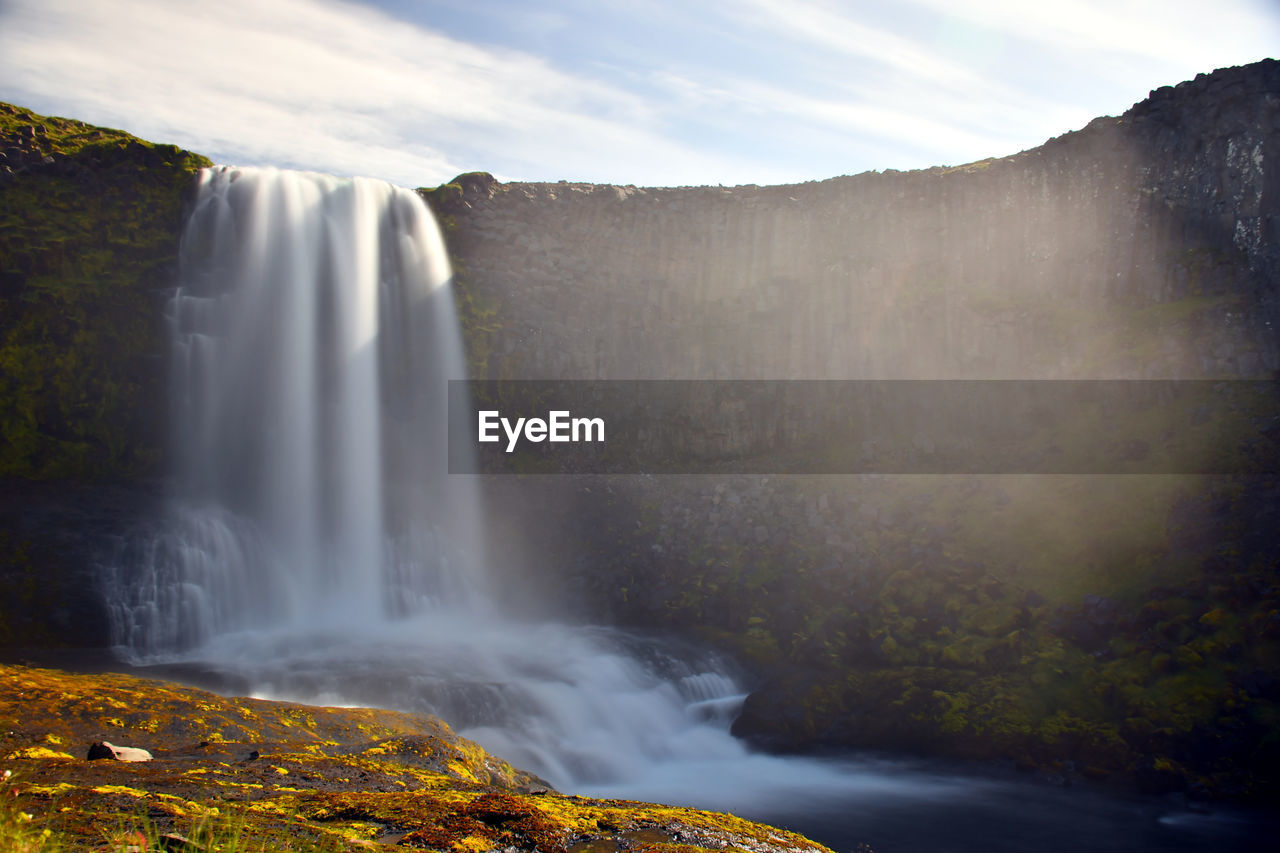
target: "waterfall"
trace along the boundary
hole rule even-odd
[[[443,240],[430,211],[415,193],[383,182],[277,170],[220,167],[205,170],[180,246],[180,285],[169,308],[173,343],[172,442],[176,482],[169,519],[128,561],[136,571],[113,591],[117,643],[138,654],[188,649],[229,631],[312,625],[371,625],[443,602],[474,607],[484,598],[478,500],[466,478],[449,478],[445,472],[446,380],[466,377]]]
[[[275,170],[219,167],[204,171],[180,247],[180,284],[169,308],[173,347],[172,406],[174,485],[168,513],[154,528],[128,540],[107,575],[116,646],[134,663],[189,662],[233,677],[261,696],[327,703],[364,704],[436,713],[465,733],[560,785],[612,784],[696,741],[715,755],[746,754],[726,732],[742,696],[724,664],[711,656],[602,628],[513,623],[492,605],[483,550],[481,510],[473,478],[447,475],[447,380],[466,378],[447,255],[432,214],[416,194],[381,182]]]
[[[472,478],[447,475],[445,382],[466,375],[443,245],[431,213],[414,193],[382,183],[263,169],[217,168],[203,171],[197,200],[181,241],[181,283],[172,301],[174,486],[169,511],[152,529],[130,539],[112,562],[106,583],[117,647],[134,663],[187,664],[262,697],[325,704],[358,704],[434,713],[490,750],[564,790],[692,804],[768,816],[780,807],[887,788],[883,773],[753,754],[728,733],[743,696],[731,666],[710,653],[605,627],[517,622],[491,604],[479,503]],[[935,797],[956,785],[924,781],[898,787],[904,797]]]

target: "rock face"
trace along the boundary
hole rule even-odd
[[[0,608],[0,647],[105,647],[111,642],[108,608],[102,592],[103,562],[126,545],[126,533],[155,522],[160,510],[160,489],[153,484],[140,483],[131,485],[27,480],[0,476],[0,588],[5,592]]]
[[[153,145],[123,133],[65,119],[47,118],[7,104],[0,106],[0,342],[0,475],[42,479],[119,480],[155,473],[161,456],[167,360],[163,307],[172,286],[182,214],[182,197],[195,171],[210,161],[170,145]]]
[[[602,619],[686,631],[730,649],[760,676],[735,731],[774,748],[895,747],[1015,761],[1060,772],[1073,761],[1089,775],[1126,774],[1144,785],[1234,796],[1275,796],[1274,752],[1258,720],[1273,718],[1275,703],[1247,674],[1267,670],[1276,653],[1275,483],[1166,478],[562,478],[487,481],[489,502],[517,545],[495,532],[496,562],[522,568],[512,598],[552,597]],[[1280,358],[1280,63],[1270,60],[1157,90],[1130,110],[1011,157],[913,173],[873,173],[790,186],[651,189],[577,184],[504,184],[474,173],[425,194],[446,220],[475,375],[501,379],[1148,378],[1275,377]]]
[[[39,116],[18,107],[0,103],[0,589],[0,646],[106,645],[109,640],[106,610],[96,583],[97,559],[152,505],[153,489],[127,485],[159,472],[163,447],[168,350],[162,310],[172,286],[184,192],[206,159],[171,146],[153,145],[123,133],[70,120]]]
[[[578,184],[502,184],[469,175],[427,196],[448,219],[463,287],[484,309],[473,325],[473,362],[485,377],[543,378],[984,378],[1260,376],[1280,368],[1275,333],[1280,307],[1274,284],[1280,265],[1280,64],[1271,60],[1160,89],[1118,118],[1102,118],[1023,154],[951,168],[864,174],[790,186],[656,189]]]

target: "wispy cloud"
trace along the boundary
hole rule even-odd
[[[808,0],[714,0],[693,4],[664,0],[547,0],[536,9],[504,0],[412,4],[381,0],[229,0],[216,4],[167,0],[6,0],[0,4],[0,98],[187,146],[223,162],[262,163],[380,176],[411,185],[433,184],[472,168],[520,179],[579,179],[645,184],[774,182],[818,178],[872,168],[912,168],[1014,152],[1073,128],[1097,114],[1122,110],[1150,89],[1221,65],[1261,59],[1280,31],[1259,0],[1219,0],[1208,17],[1190,0],[1069,0],[1047,5],[1008,0],[906,0],[897,4]]]
[[[857,10],[835,4],[802,0],[744,0],[747,13],[758,17],[757,25],[784,37],[796,38],[812,46],[835,52],[842,57],[867,60],[874,64],[875,77],[884,77],[886,71],[900,78],[920,80],[942,89],[971,91],[982,79],[969,69],[928,50],[920,41],[902,36],[883,26],[868,25],[857,18]]]
[[[1239,62],[1242,55],[1262,58],[1275,49],[1280,32],[1274,0],[1215,3],[1210,7],[1201,2],[1171,2],[1167,0],[1113,0],[1103,3],[1092,0],[1057,0],[1053,3],[1028,3],[1021,0],[971,0],[962,4],[948,0],[908,0],[939,14],[969,21],[988,29],[1013,36],[1038,47],[1045,62],[1054,61],[1042,51],[1074,55],[1083,67],[1104,73],[1146,62],[1170,69],[1191,67],[1206,71],[1220,66]],[[1100,69],[1094,63],[1101,58],[1116,62]]]
[[[571,163],[601,178],[620,161],[656,158],[683,163],[688,176],[708,158],[646,130],[651,105],[624,90],[557,71],[541,58],[510,50],[474,46],[365,8],[322,0],[232,1],[214,5],[153,0],[119,0],[85,5],[74,0],[16,0],[6,6],[0,26],[0,75],[2,96],[189,146],[226,162],[268,162],[348,173],[372,173],[407,184],[433,184],[467,169],[528,166],[531,172],[557,160],[572,177]]]

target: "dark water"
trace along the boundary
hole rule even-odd
[[[1181,798],[1132,795],[1087,785],[1065,788],[1019,774],[965,775],[961,766],[934,770],[882,760],[870,762],[878,776],[896,780],[896,786],[855,796],[817,797],[805,803],[788,801],[745,809],[744,816],[792,829],[843,853],[1013,853],[1020,850],[1041,853],[1131,853],[1135,851],[1172,851],[1176,853],[1248,853],[1280,850],[1280,817],[1257,809],[1190,803]],[[847,774],[868,771],[867,761],[843,762]],[[929,790],[912,793],[914,784]]]

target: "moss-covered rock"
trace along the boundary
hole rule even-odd
[[[0,665],[0,765],[16,774],[16,792],[37,833],[46,829],[78,850],[112,839],[156,836],[211,824],[232,826],[250,849],[364,850],[403,847],[474,853],[496,850],[582,851],[659,850],[735,850],[756,853],[830,853],[824,848],[795,834],[722,814],[642,803],[563,796],[453,732],[441,721],[430,716],[359,708],[326,708],[242,698],[227,698],[196,689],[123,675],[75,675],[53,670]],[[83,760],[89,742],[105,740],[149,749],[155,760],[136,764]]]
[[[174,277],[184,193],[192,184],[192,175],[210,161],[170,145],[154,145],[127,134],[66,119],[44,117],[12,105],[0,104],[0,347],[0,474],[30,478],[123,479],[154,472],[161,454],[166,358],[162,310]]]
[[[1275,738],[1267,727],[1275,718],[1280,692],[1273,674],[1279,654],[1280,595],[1274,551],[1249,549],[1228,537],[1220,542],[1225,553],[1205,559],[1199,574],[1181,584],[1153,589],[1130,604],[1091,594],[1074,604],[1044,606],[1034,592],[1017,595],[983,573],[973,576],[968,567],[918,566],[893,572],[865,607],[832,615],[822,635],[825,654],[813,655],[815,643],[788,648],[783,665],[767,669],[768,677],[748,699],[734,732],[769,747],[785,749],[824,747],[887,748],[974,758],[1001,758],[1061,773],[1064,766],[1086,775],[1125,777],[1147,791],[1188,790],[1199,795],[1272,801],[1280,792]],[[1272,487],[1252,490],[1253,506],[1264,514],[1275,500]],[[756,632],[774,630],[780,620],[767,612],[753,627]],[[759,641],[741,635],[718,638],[746,648]]]

